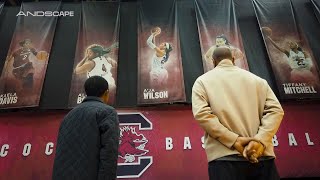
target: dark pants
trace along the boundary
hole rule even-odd
[[[23,85],[23,88],[32,89],[33,87],[34,77],[33,79],[34,74],[33,73],[31,74],[32,73],[28,74],[25,78],[24,77],[22,81]]]
[[[14,76],[18,79],[22,81],[22,85],[24,89],[27,88],[27,89],[31,89],[33,88],[34,78],[33,79],[34,73],[34,68],[32,63],[30,61],[23,66],[12,70]]]
[[[209,176],[210,180],[279,180],[280,178],[278,173],[273,158],[272,160],[268,160],[262,161],[256,164],[251,163],[247,161],[213,161],[209,162],[208,171],[209,169]]]

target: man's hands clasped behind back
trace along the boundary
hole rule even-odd
[[[239,136],[233,146],[238,152],[250,162],[253,163],[257,163],[259,162],[258,158],[259,158],[263,155],[265,148],[262,143],[261,143],[257,140],[253,138],[247,137],[241,137]]]

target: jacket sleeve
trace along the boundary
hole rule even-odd
[[[260,125],[258,131],[259,132],[255,135],[255,139],[259,140],[263,145],[267,146],[271,145],[273,136],[274,136],[278,129],[283,118],[284,114],[284,112],[277,98],[272,90],[266,81],[264,79],[264,87],[267,88],[266,95],[266,99],[263,112],[263,115],[260,121]]]
[[[119,142],[119,138],[120,134],[119,129],[119,122],[117,113],[113,108],[104,119],[99,123],[99,127],[101,140],[100,159],[99,163],[98,180],[111,180],[116,179],[117,167],[118,152]]]
[[[194,117],[202,128],[213,138],[216,139],[227,147],[231,149],[236,140],[239,135],[231,131],[222,124],[220,122],[217,116],[213,113],[209,103],[209,101],[201,81],[200,82],[198,78],[194,84],[194,85],[192,89],[192,109]]]

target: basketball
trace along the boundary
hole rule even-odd
[[[264,35],[267,36],[271,36],[272,35],[272,31],[271,28],[267,27],[262,27],[261,29]]]
[[[160,27],[156,27],[154,28],[153,28],[151,32],[153,33],[158,32],[160,35],[161,31],[161,28]]]
[[[36,56],[38,60],[43,61],[47,60],[48,58],[48,53],[45,51],[39,51]]]

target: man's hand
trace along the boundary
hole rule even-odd
[[[250,141],[248,145],[244,148],[243,155],[246,159],[247,159],[252,163],[257,163],[259,162],[258,159],[259,158],[263,155],[265,148],[263,145],[263,144],[256,140],[252,140],[254,141]]]
[[[254,140],[253,138],[247,137],[238,137],[236,141],[233,146],[242,156],[245,148],[249,143],[249,142]]]

